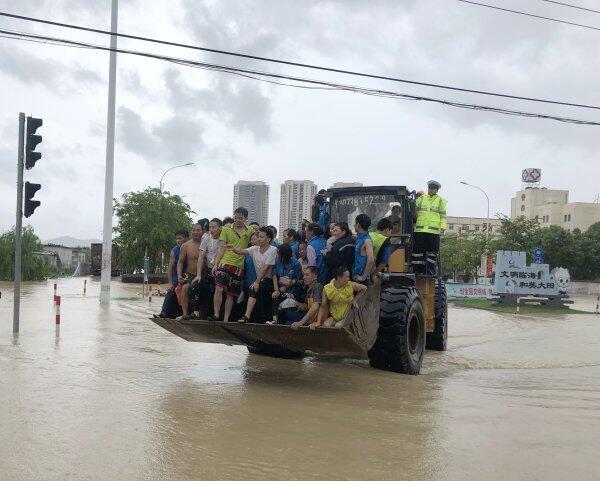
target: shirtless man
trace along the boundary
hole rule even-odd
[[[181,296],[181,306],[184,314],[177,319],[181,320],[189,319],[189,300],[192,280],[196,277],[200,244],[204,231],[200,224],[194,224],[192,228],[192,238],[183,244],[180,249],[179,259],[177,265],[177,275],[179,280],[179,284],[182,285]],[[183,273],[185,264],[187,267],[187,272]]]

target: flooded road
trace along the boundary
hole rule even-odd
[[[366,361],[325,359],[281,360],[249,355],[245,348],[189,343],[152,324],[146,317],[160,309],[161,298],[154,298],[151,305],[139,295],[139,287],[114,283],[110,310],[98,306],[99,282],[88,280],[87,297],[82,296],[82,279],[59,280],[62,318],[60,337],[55,339],[51,282],[24,285],[20,336],[13,340],[11,285],[0,283],[0,478],[6,480],[277,480],[534,480],[598,480],[600,471],[600,316],[584,314],[546,318],[500,314],[451,306],[449,350],[445,353],[427,352],[422,376],[412,377],[372,370]],[[594,300],[581,298],[575,307],[593,309]]]

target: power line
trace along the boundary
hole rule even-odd
[[[494,92],[464,88],[432,83],[366,73],[316,65],[296,62],[216,49],[140,36],[121,33],[114,34],[109,31],[75,25],[8,13],[0,11],[0,16],[49,25],[106,35],[115,35],[119,37],[165,45],[178,47],[248,59],[268,62],[329,72],[389,81],[461,92],[527,101],[565,106],[600,110],[600,106],[596,106],[569,102],[520,96]]]
[[[507,115],[546,119],[582,125],[600,125],[600,122],[563,117],[531,112],[520,111],[491,106],[466,103],[430,97],[412,95],[393,91],[375,89],[320,80],[272,73],[217,64],[208,63],[139,51],[119,48],[113,49],[105,46],[47,36],[31,34],[6,30],[0,30],[0,35],[5,35],[17,40],[47,42],[52,45],[60,45],[121,53],[155,59],[190,67],[227,73],[286,86],[305,88],[319,88],[327,90],[339,90],[346,91],[379,97],[431,102],[464,109],[487,111]],[[265,77],[270,79],[287,80],[298,83],[292,84],[260,78]],[[309,85],[296,85],[300,83]]]
[[[482,3],[477,2],[469,0],[456,0],[459,2],[492,9],[501,11],[525,16],[569,25],[593,30],[600,31],[600,28],[588,25],[581,24],[544,16],[519,11]]]
[[[596,13],[600,14],[600,11],[575,5],[570,4],[552,0],[540,0],[542,1],[553,4],[559,5],[576,9],[589,12]]]

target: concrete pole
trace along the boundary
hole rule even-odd
[[[20,295],[21,273],[21,260],[22,254],[21,250],[22,232],[23,189],[24,155],[25,116],[24,113],[19,113],[19,124],[18,155],[17,164],[18,168],[17,175],[17,197],[16,212],[15,235],[15,261],[14,284],[14,301],[13,324],[13,333],[19,333],[20,309]]]
[[[116,87],[116,69],[117,55],[115,51],[111,51],[109,65],[109,80],[107,126],[105,179],[103,235],[100,302],[107,304],[110,302],[110,285],[112,265],[112,233],[113,199],[114,159],[115,121]],[[111,15],[111,32],[116,34],[118,19],[118,0],[112,0]],[[117,49],[117,36],[111,35],[110,45],[111,49]]]

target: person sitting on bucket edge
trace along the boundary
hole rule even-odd
[[[297,311],[291,311],[286,313],[284,323],[289,324],[292,329],[296,330],[300,327],[310,323],[316,320],[322,300],[323,290],[323,285],[318,282],[318,276],[319,272],[317,268],[313,266],[309,266],[304,269],[303,274],[303,289],[305,292],[305,301],[297,307]],[[300,318],[299,320],[293,320]]]
[[[350,281],[350,273],[345,267],[341,266],[334,271],[334,277],[332,281],[324,287],[324,293],[317,321],[308,326],[313,330],[320,326],[327,327],[341,327],[345,318],[349,312],[351,308],[357,308],[359,298],[362,297],[367,290],[366,286],[360,283]]]

